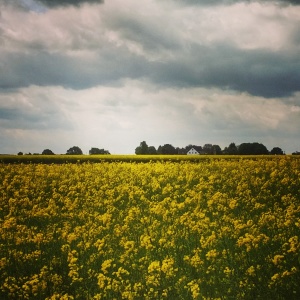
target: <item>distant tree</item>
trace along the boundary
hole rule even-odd
[[[185,149],[187,148],[182,148],[176,147],[177,154],[182,155],[186,155],[188,151],[188,150]]]
[[[283,155],[284,153],[282,149],[278,147],[274,147],[270,152],[270,154],[275,155]]]
[[[211,144],[205,144],[203,147],[203,149],[204,153],[210,155],[208,154],[213,154],[213,145]]]
[[[253,154],[250,144],[251,143],[243,143],[239,145],[238,148],[238,154],[244,155],[248,155]]]
[[[19,151],[17,155],[23,155],[23,152],[20,151],[20,153]]]
[[[231,142],[228,148],[228,152],[230,152],[227,154],[234,155],[238,153],[238,149],[235,143],[232,142],[232,144]]]
[[[175,147],[170,144],[166,144],[162,146],[159,146],[158,150],[157,151],[158,154],[171,155],[177,154],[178,152]]]
[[[269,151],[266,146],[260,143],[254,143],[255,154],[262,154],[266,155],[269,154]]]
[[[213,145],[212,147],[212,151],[213,153],[212,154],[218,155],[222,154],[222,151],[219,145]]]
[[[230,143],[230,145],[229,146],[224,148],[223,153],[223,154],[232,155],[236,155],[238,152],[237,145],[236,147],[235,143]]]
[[[243,144],[239,145],[238,149],[238,153],[242,155],[249,155],[253,154],[253,150],[250,143],[241,143]]]
[[[291,154],[293,155],[300,155],[300,152],[298,151],[296,151]]]
[[[148,149],[148,153],[149,155],[153,155],[157,154],[157,151],[155,147],[153,146],[149,146]]]
[[[45,149],[44,151],[43,149],[42,155],[54,155],[53,151],[49,149]]]
[[[108,150],[96,148],[95,149],[94,147],[90,149],[89,152],[90,155],[103,154],[103,155],[106,154],[110,154],[110,152]]]
[[[161,155],[162,153],[162,147],[160,144],[159,147],[157,149],[157,154]]]
[[[135,150],[135,154],[139,155],[144,154],[142,155],[148,154],[148,146],[146,142],[144,141],[143,140],[140,144],[140,146],[138,146]]]
[[[72,147],[68,150],[67,150],[66,154],[69,155],[82,155],[83,153],[81,149],[77,146],[74,146]]]
[[[260,155],[269,154],[269,151],[263,144],[255,142],[253,143],[242,143],[238,148],[238,154],[243,155]]]

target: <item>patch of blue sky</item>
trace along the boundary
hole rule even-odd
[[[25,8],[31,11],[33,11],[39,13],[43,13],[47,11],[47,7],[44,5],[33,0],[19,0],[20,4]]]

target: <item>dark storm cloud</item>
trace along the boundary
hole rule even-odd
[[[11,89],[30,86],[30,85],[49,86],[61,86],[74,89],[83,89],[98,85],[108,84],[126,78],[135,78],[146,75],[147,67],[144,61],[128,53],[121,55],[112,51],[111,53],[107,52],[94,61],[88,61],[84,59],[74,58],[65,55],[59,54],[42,53],[34,51],[25,55],[21,53],[10,53],[2,54],[2,60],[8,63],[1,64],[2,69],[7,70],[4,76],[0,78],[0,88],[5,89]]]
[[[14,108],[0,108],[0,119],[9,120],[13,120],[18,118],[19,117],[19,113],[18,109]]]
[[[51,113],[51,115],[47,115],[44,111],[43,113],[39,112],[33,112],[24,110],[17,108],[0,108],[0,124],[2,128],[15,128],[32,129],[37,128],[41,129],[58,128],[63,124],[65,125],[63,121],[57,113]]]
[[[274,2],[272,3],[276,2],[274,3],[278,2],[277,3],[287,4],[300,5],[300,0],[265,0],[262,2]]]
[[[232,89],[242,92],[244,91],[256,96],[273,97],[284,97],[292,94],[300,90],[300,63],[296,55],[292,56],[259,50],[253,50],[243,51],[233,48],[220,45],[219,47],[194,47],[187,56],[170,63],[160,66],[152,79],[158,83],[182,86],[189,86],[212,87]]]
[[[18,33],[21,22],[18,17],[11,28],[7,26],[0,27],[0,32],[4,31],[3,47],[0,51],[0,88],[7,89],[26,87],[31,85],[46,86],[60,86],[79,90],[101,85],[116,84],[125,79],[136,79],[147,80],[161,87],[195,87],[229,89],[265,97],[286,97],[300,90],[300,64],[298,52],[299,32],[295,30],[297,23],[292,18],[293,30],[281,30],[279,48],[268,48],[267,42],[262,42],[262,37],[255,31],[251,32],[248,24],[245,30],[240,32],[237,25],[236,33],[231,36],[226,29],[218,31],[213,24],[205,28],[208,18],[204,19],[203,24],[193,20],[194,31],[190,32],[188,19],[184,29],[180,28],[181,17],[167,19],[161,11],[156,11],[156,18],[151,14],[142,15],[134,13],[130,9],[119,12],[114,9],[119,6],[118,2],[107,11],[101,9],[91,16],[90,24],[82,17],[77,25],[77,14],[81,9],[69,10],[71,16],[65,24],[57,23],[61,18],[63,11],[51,12],[52,19],[46,19],[45,23],[40,21],[42,35],[34,31],[34,18],[28,20],[29,29]],[[243,36],[249,31],[248,36],[258,36],[257,44],[251,40],[250,45],[253,49],[243,49]],[[205,39],[211,34],[213,38],[208,43]],[[86,7],[86,11],[94,11],[93,8]],[[5,21],[9,24],[14,15]],[[199,17],[192,14],[185,16]],[[98,19],[98,12],[102,17]]]
[[[224,5],[230,5],[236,3],[246,3],[257,2],[257,0],[173,0],[183,5],[194,5],[205,6]],[[287,4],[297,5],[300,5],[300,0],[262,0],[258,2],[270,3]]]
[[[104,0],[26,0],[14,0],[14,2],[10,0],[0,0],[0,7],[2,3],[2,5],[6,5],[13,6],[18,9],[21,9],[26,11],[33,10],[39,12],[45,12],[46,8],[52,8],[64,6],[79,6],[82,4],[86,3],[95,4],[99,4],[104,3]]]
[[[112,29],[117,30],[121,33],[123,39],[129,40],[142,46],[143,49],[151,53],[160,51],[165,49],[174,51],[180,46],[178,42],[174,36],[172,31],[162,28],[160,24],[153,22],[148,21],[148,23],[141,17],[125,17],[121,16],[117,19],[111,20],[107,20],[108,24]]]
[[[79,89],[116,82],[125,78],[145,78],[161,86],[188,87],[212,87],[230,89],[258,96],[269,97],[283,97],[291,95],[295,92],[300,90],[300,63],[297,55],[291,56],[283,53],[269,52],[261,50],[242,50],[221,45],[213,47],[194,46],[184,55],[162,62],[158,61],[152,62],[125,51],[121,52],[112,50],[102,54],[94,61],[87,61],[83,59],[75,59],[64,55],[44,53],[37,53],[23,54],[9,53],[2,55],[3,61],[10,62],[6,67],[7,71],[0,81],[0,88],[15,88],[33,85],[47,86],[60,85],[68,88]]]
[[[77,6],[84,3],[102,3],[105,1],[103,0],[36,0],[36,1],[41,3],[49,7],[64,6],[69,5],[73,5]]]
[[[29,111],[23,110],[16,108],[0,108],[0,123],[2,128],[20,128],[29,129],[34,128],[45,129],[51,127],[56,126],[57,122],[53,122],[52,126],[49,126],[51,122],[48,118],[45,118],[45,115],[37,114],[33,113]],[[52,117],[57,117],[54,115],[52,115]]]
[[[192,5],[207,6],[211,6],[223,4],[231,4],[239,2],[245,2],[246,0],[242,1],[244,0],[174,0],[174,1],[179,3],[183,5]]]

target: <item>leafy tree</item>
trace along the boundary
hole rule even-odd
[[[89,154],[91,155],[104,154],[102,155],[106,154],[110,154],[110,152],[108,150],[96,148],[92,147],[94,148],[92,148],[89,150]]]
[[[243,155],[258,155],[269,154],[269,152],[266,147],[262,144],[256,142],[254,143],[242,143],[238,148],[238,154]]]
[[[203,150],[205,154],[213,154],[213,145],[211,144],[206,144],[203,146]]]
[[[148,154],[148,146],[146,142],[144,141],[143,140],[140,144],[140,146],[138,146],[135,150],[135,154],[139,155],[144,154],[142,155]]]
[[[45,149],[44,151],[43,149],[42,155],[54,155],[53,151],[52,151],[49,149]]]
[[[157,151],[155,147],[153,146],[149,146],[148,149],[148,154],[153,155],[157,154]]]
[[[72,147],[68,150],[67,150],[66,154],[69,155],[82,155],[83,153],[81,149],[77,146],[74,146]]]
[[[274,147],[270,152],[270,154],[275,155],[283,155],[284,153],[282,149],[278,147]]]
[[[176,147],[177,154],[181,155],[185,155],[187,152],[185,148],[182,148]]]
[[[213,144],[212,149],[213,154],[218,155],[222,154],[222,151],[219,145],[214,145]]]
[[[253,154],[253,150],[250,143],[241,143],[243,144],[239,145],[238,149],[238,153],[242,155],[249,155]]]
[[[175,147],[170,144],[166,144],[162,146],[159,146],[158,150],[157,151],[158,154],[171,155],[177,154],[178,152]]]
[[[146,142],[144,141],[140,143],[140,147],[139,145],[135,150],[135,154],[139,155],[143,154],[143,155],[147,154],[152,155],[157,154],[156,148],[153,146],[148,146]]]
[[[230,143],[230,145],[223,150],[223,153],[226,154],[232,155],[236,155],[238,152],[237,145],[236,147],[235,143]]]
[[[162,154],[162,146],[160,145],[157,150],[157,154]]]
[[[23,155],[23,152],[19,151],[21,152],[18,152],[18,155]]]
[[[234,155],[238,153],[238,149],[235,143],[230,143],[229,148],[228,146],[229,154]]]

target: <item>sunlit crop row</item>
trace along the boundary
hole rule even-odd
[[[13,164],[14,163],[42,163],[49,164],[53,163],[57,164],[72,163],[83,163],[88,162],[92,163],[109,162],[137,162],[135,163],[144,162],[178,162],[182,161],[191,162],[202,162],[208,160],[235,160],[248,159],[257,160],[263,158],[266,160],[271,160],[279,157],[274,155],[64,155],[0,155],[0,162],[5,164],[9,163]],[[289,155],[289,158],[293,159],[297,159],[296,156]]]
[[[196,163],[153,162],[140,164],[125,162],[69,164],[55,165],[28,164],[0,165],[0,299],[300,299],[300,159],[280,158],[236,161],[212,160]]]

